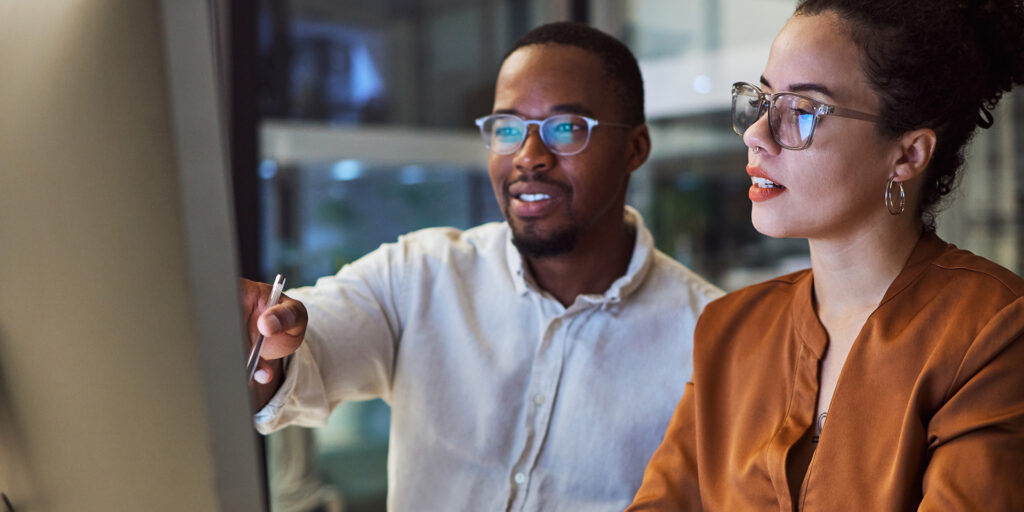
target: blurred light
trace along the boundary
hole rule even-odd
[[[696,77],[693,84],[694,89],[700,94],[707,94],[711,92],[713,87],[713,83],[710,77],[703,74]]]
[[[426,181],[426,173],[424,167],[417,165],[409,165],[401,169],[399,176],[399,181],[403,184],[408,185],[419,184]]]
[[[347,181],[357,179],[363,175],[363,166],[359,161],[348,159],[334,163],[331,168],[331,175],[333,179],[340,181]]]
[[[275,160],[267,159],[260,162],[258,169],[258,173],[261,178],[267,180],[271,179],[275,177],[277,173],[277,166]]]
[[[366,44],[359,44],[351,53],[351,96],[354,103],[364,104],[382,95],[384,86],[382,78],[375,65]]]

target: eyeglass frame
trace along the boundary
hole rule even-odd
[[[763,116],[768,114],[778,97],[787,95],[797,97],[809,101],[815,105],[814,118],[810,131],[805,143],[800,146],[790,146],[782,143],[777,136],[769,115],[768,124],[773,141],[783,148],[793,150],[803,150],[810,146],[816,129],[821,118],[828,116],[834,116],[876,123],[880,123],[883,119],[879,116],[822,102],[816,99],[797,93],[783,91],[768,95],[757,86],[743,81],[732,84],[732,94],[733,98],[731,116],[735,120],[735,101],[737,87],[748,86],[758,93],[760,104],[757,114],[753,121],[744,131],[754,124]],[[735,122],[733,122],[733,131],[742,137],[744,133],[738,131]]]
[[[490,152],[502,156],[506,156],[514,154],[523,148],[529,133],[530,125],[537,126],[537,132],[546,148],[553,153],[560,156],[572,156],[580,153],[588,147],[593,128],[599,125],[626,128],[633,128],[637,125],[596,120],[590,117],[574,113],[568,112],[551,115],[543,119],[526,119],[514,114],[507,113],[491,114],[475,119],[475,124],[480,128],[481,136],[485,139],[485,145]],[[544,135],[543,124],[552,119],[560,116],[576,116],[582,118],[587,124],[587,137],[579,150],[569,153],[558,152],[549,144]],[[496,152],[486,141],[488,137],[484,130],[484,125],[488,119],[497,117],[510,117],[515,118],[523,122],[525,126],[522,138],[511,151],[504,153]]]

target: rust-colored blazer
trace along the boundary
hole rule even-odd
[[[786,478],[786,455],[811,424],[817,403],[819,362],[829,342],[812,306],[812,272],[805,270],[728,294],[705,308],[696,328],[693,374],[663,440],[646,469],[643,482],[629,511],[653,510],[764,511],[887,511],[910,510],[977,511],[1024,511],[1024,280],[998,265],[925,234],[856,339],[842,370],[823,430],[794,507]]]

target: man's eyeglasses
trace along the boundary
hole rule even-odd
[[[732,120],[734,132],[741,135],[767,111],[769,128],[775,142],[784,148],[792,150],[806,149],[811,143],[812,137],[820,119],[826,116],[834,116],[873,122],[878,122],[882,119],[878,116],[823,103],[797,93],[783,92],[767,95],[756,86],[743,82],[736,82],[732,88]]]
[[[553,153],[564,156],[574,155],[583,151],[587,147],[592,129],[597,125],[631,128],[629,124],[606,122],[575,114],[562,114],[551,116],[542,120],[527,120],[511,114],[496,114],[479,118],[475,120],[487,148],[498,155],[507,155],[515,153],[523,146],[530,125],[536,125],[543,143]]]

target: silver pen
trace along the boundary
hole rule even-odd
[[[250,353],[247,364],[249,382],[253,380],[260,356],[261,351],[264,340],[264,336],[261,332]],[[283,290],[285,280],[282,275],[278,274],[275,279],[270,297],[266,307],[268,309],[278,303]]]

